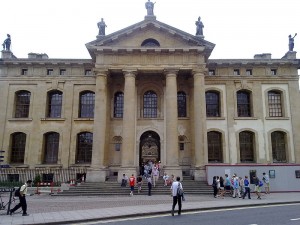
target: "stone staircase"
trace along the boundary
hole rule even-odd
[[[55,196],[103,196],[108,195],[106,196],[113,195],[129,195],[130,191],[129,186],[125,187],[121,187],[120,185],[114,177],[110,177],[107,182],[97,183],[90,183],[92,182],[85,183],[75,186],[71,186],[69,190],[65,190],[54,195]],[[212,194],[212,190],[211,186],[207,185],[207,183],[203,181],[196,181],[192,180],[189,176],[184,176],[182,183],[184,190],[185,194],[190,195]],[[170,186],[164,186],[164,182],[162,178],[160,178],[157,183],[156,186],[152,188],[152,195],[166,195],[170,194]],[[143,180],[142,191],[138,195],[148,195],[148,189],[146,180]],[[138,194],[137,191],[137,187],[135,187],[134,194]]]

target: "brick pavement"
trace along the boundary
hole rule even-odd
[[[78,221],[88,221],[124,217],[132,215],[136,216],[141,215],[166,213],[170,213],[172,200],[171,196],[164,195],[154,196],[139,195],[129,196],[120,196],[74,197],[54,197],[47,195],[36,195],[27,197],[28,207],[28,212],[30,215],[26,217],[22,217],[21,213],[12,216],[6,215],[4,211],[0,211],[0,224],[6,225],[27,224],[57,224],[70,223]],[[257,200],[253,194],[252,200],[244,199],[234,199],[230,197],[223,199],[216,199],[211,196],[204,195],[200,196],[186,196],[186,200],[183,204],[183,211],[202,210],[206,209],[243,206],[263,204],[275,204],[291,202],[300,203],[300,193],[273,193],[269,195],[263,195],[262,200]]]

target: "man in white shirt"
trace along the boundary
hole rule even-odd
[[[13,209],[10,210],[10,215],[11,215],[17,210],[21,207],[23,212],[22,216],[27,216],[30,214],[27,214],[27,207],[26,198],[28,186],[31,185],[32,181],[33,180],[28,180],[25,184],[21,186],[20,190],[20,194],[19,197],[20,203],[16,205]]]
[[[270,184],[269,177],[264,171],[263,176],[263,178],[262,179],[265,184],[265,192],[266,194],[270,194]]]
[[[171,188],[172,195],[173,199],[172,212],[171,212],[173,217],[174,215],[174,210],[177,203],[178,201],[178,215],[182,214],[181,213],[182,203],[182,196],[179,196],[178,193],[178,188],[183,189],[182,184],[178,181],[180,181],[180,177],[176,177],[176,181],[173,182]]]

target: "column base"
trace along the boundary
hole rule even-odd
[[[107,175],[108,177],[108,169],[105,168],[101,169],[90,168],[87,170],[86,181],[89,182],[105,182],[106,180]]]
[[[132,176],[132,173],[136,178],[138,174],[137,172],[137,168],[135,167],[121,167],[119,171],[118,172],[118,182],[121,183],[123,175],[124,173],[128,178]]]
[[[194,170],[194,180],[197,181],[204,181],[208,180],[206,178],[206,170],[205,166],[201,166],[203,167],[196,167]]]
[[[171,177],[173,175],[174,175],[174,179],[175,181],[177,176],[178,177],[179,175],[181,182],[183,179],[182,171],[181,167],[177,166],[165,166],[164,168],[164,172],[165,172]]]

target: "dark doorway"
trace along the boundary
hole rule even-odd
[[[159,135],[155,132],[151,131],[147,131],[142,134],[140,138],[140,148],[139,161],[139,165],[143,164],[141,163],[147,163],[150,159],[152,162],[156,162],[160,161],[160,139]]]

